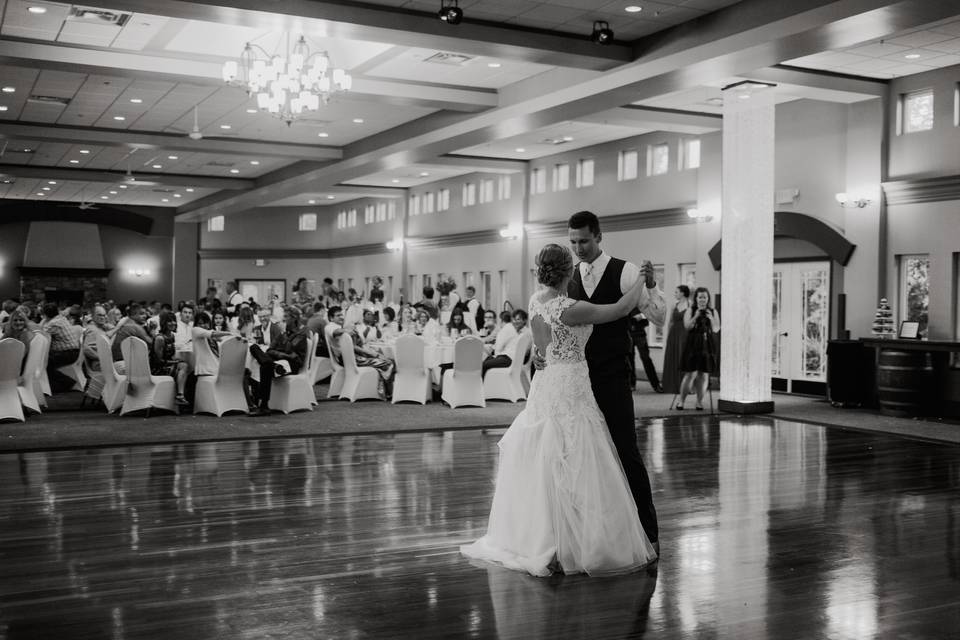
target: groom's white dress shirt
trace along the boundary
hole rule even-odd
[[[652,322],[658,326],[663,326],[666,315],[666,306],[662,292],[657,286],[650,290],[643,286],[637,305],[643,314]],[[591,263],[580,262],[579,267],[583,287],[588,297],[592,296],[612,257],[604,251]],[[620,279],[620,293],[625,293],[633,286],[640,275],[640,270],[638,266],[626,260]]]

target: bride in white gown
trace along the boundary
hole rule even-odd
[[[537,256],[538,280],[545,287],[531,298],[529,312],[536,346],[545,353],[547,365],[534,376],[526,406],[499,442],[500,461],[486,536],[459,549],[464,556],[496,563],[537,576],[546,576],[555,571],[604,575],[628,573],[653,562],[657,556],[640,523],[634,501],[607,426],[592,393],[584,350],[593,326],[625,316],[637,303],[643,278],[614,305],[597,305],[568,298],[566,293],[573,266],[570,251],[556,244],[547,244]]]

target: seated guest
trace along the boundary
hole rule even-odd
[[[499,317],[500,327],[502,328],[512,324],[512,318],[513,320],[512,311],[505,310],[500,313]]]
[[[192,304],[188,302],[181,306],[177,329],[175,334],[176,344],[177,353],[192,352],[192,329],[194,324],[195,308]]]
[[[176,358],[175,334],[178,322],[175,315],[168,311],[162,311],[160,316],[158,325],[159,329],[153,340],[153,347],[150,351],[150,366],[152,375],[161,376],[170,376],[175,379],[177,386],[176,402],[180,405],[189,404],[184,394],[188,375],[188,367],[186,362]]]
[[[253,341],[253,332],[256,325],[256,319],[253,310],[249,305],[242,304],[238,314],[235,318],[231,318],[231,332],[236,335],[248,341]]]
[[[217,341],[232,335],[229,331],[213,329],[210,316],[205,312],[200,312],[196,316],[191,332],[192,339],[193,365],[193,373],[197,376],[216,375],[219,364],[219,347]]]
[[[385,307],[383,313],[384,320],[381,326],[381,332],[384,339],[395,338],[400,334],[400,328],[395,319],[396,314],[392,307]]]
[[[270,309],[261,306],[257,313],[259,324],[253,328],[252,335],[253,337],[252,342],[266,349],[278,338],[283,331],[283,327],[280,324],[273,322],[272,313]]]
[[[439,324],[431,315],[427,307],[421,307],[417,312],[417,324],[414,332],[421,336],[427,344],[435,344],[439,342],[440,332]]]
[[[111,330],[116,329],[124,317],[124,316],[120,308],[116,306],[112,306],[107,309],[107,325]]]
[[[310,314],[306,320],[306,327],[308,331],[317,334],[320,338],[317,342],[316,355],[320,357],[329,357],[329,353],[324,338],[324,328],[327,322],[327,313],[326,308],[323,303],[318,301],[314,303],[310,308]]]
[[[369,366],[377,369],[382,385],[381,391],[388,399],[392,394],[392,384],[395,365],[393,360],[372,349],[362,346],[354,334],[348,332],[353,342],[353,349],[357,367]],[[325,337],[329,344],[332,358],[342,365],[343,361],[338,342],[340,337],[344,332],[342,325],[344,318],[342,308],[335,306],[328,311],[328,322],[324,329]]]
[[[414,333],[417,325],[416,318],[416,311],[411,304],[406,304],[401,308],[400,315],[400,319],[398,323],[400,332],[406,334]]]
[[[483,340],[484,344],[495,344],[496,336],[500,329],[497,322],[497,314],[492,310],[487,310],[484,312],[483,325],[478,331],[478,335]]]
[[[126,367],[121,348],[122,342],[128,337],[136,337],[144,341],[148,346],[152,344],[152,340],[145,328],[147,317],[146,311],[140,304],[134,303],[127,308],[127,315],[124,321],[120,323],[116,329],[112,345],[112,355],[115,363],[115,367],[118,373],[126,373]]]
[[[259,416],[270,415],[269,403],[273,379],[278,375],[293,374],[299,373],[307,358],[308,336],[306,329],[301,326],[301,314],[298,308],[291,306],[284,311],[284,329],[271,344],[267,350],[257,343],[250,347],[250,353],[260,366],[260,378],[257,388],[257,398],[260,408],[251,414]],[[287,366],[277,365],[281,361],[285,361]]]
[[[453,308],[450,314],[450,320],[446,325],[451,337],[455,337],[474,334],[470,327],[466,323],[464,313],[462,307],[458,306]]]
[[[27,315],[18,307],[11,312],[4,326],[2,334],[2,338],[9,338],[17,340],[25,345],[23,362],[21,364],[21,373],[27,357],[34,332],[29,329]]]
[[[431,286],[428,285],[423,287],[422,294],[423,292],[423,297],[415,306],[427,307],[431,317],[439,317],[439,309],[436,301],[434,300],[435,296],[435,289]]]
[[[376,341],[382,339],[382,333],[376,322],[376,312],[369,308],[364,310],[362,324],[356,326],[356,331],[359,336],[361,344],[371,341]]]
[[[11,299],[5,299],[0,307],[0,326],[4,325],[7,321],[14,310],[18,307],[18,303]]]
[[[107,319],[107,310],[101,305],[95,305],[93,311],[90,322],[84,330],[82,347],[84,352],[86,366],[90,371],[99,372],[101,369],[97,349],[97,338],[101,335],[109,337],[108,332],[110,328]]]
[[[465,321],[476,334],[479,328],[476,323],[482,319],[478,317],[481,306],[479,300],[476,299],[476,288],[469,284],[465,289],[466,298],[461,303],[465,310]]]
[[[487,371],[492,368],[506,368],[512,364],[512,358],[515,352],[520,333],[525,330],[527,319],[527,312],[522,309],[516,309],[512,315],[512,322],[501,328],[497,335],[493,353],[482,362],[482,375],[485,376]]]
[[[74,325],[65,315],[61,314],[58,306],[54,303],[45,303],[43,307],[43,313],[46,319],[42,329],[50,336],[50,344],[47,367],[47,372],[53,392],[69,390],[76,382],[58,370],[58,368],[74,363],[79,357],[81,346],[81,339],[74,329]]]

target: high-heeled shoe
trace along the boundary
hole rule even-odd
[[[684,406],[681,404],[677,404],[675,408],[677,410],[684,410]]]
[[[696,407],[695,405],[695,410],[700,411],[701,411],[703,410],[703,406],[697,405]]]

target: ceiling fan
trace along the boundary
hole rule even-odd
[[[169,130],[185,134],[192,140],[198,141],[204,139],[205,137],[210,138],[215,137],[219,138],[224,137],[235,137],[237,133],[224,133],[213,136],[205,135],[202,131],[199,125],[198,106],[195,104],[193,111],[193,126],[191,130],[187,131],[182,129],[172,128]]]
[[[122,184],[133,186],[155,186],[160,183],[154,181],[142,180],[133,175],[128,161],[127,170],[122,179]]]
[[[72,208],[75,207],[81,210],[96,210],[99,208],[92,202],[87,201],[85,198],[84,192],[85,191],[81,190],[80,195],[80,203],[75,205],[76,204],[62,204],[57,206],[64,207],[68,207]]]

